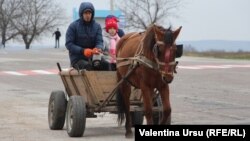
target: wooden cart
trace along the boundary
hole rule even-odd
[[[116,101],[115,96],[117,87],[120,84],[116,82],[116,71],[91,71],[71,69],[62,71],[58,63],[59,73],[65,88],[66,94],[62,90],[52,91],[50,96],[48,110],[48,117],[49,125],[50,129],[55,130],[59,130],[63,128],[66,120],[66,127],[68,135],[72,137],[78,137],[83,135],[85,130],[86,118],[91,118],[96,117],[95,113],[104,112],[117,113]],[[139,89],[132,89],[132,93],[130,99],[131,103],[130,108],[132,119],[132,124],[142,124],[144,116],[143,113],[143,107],[141,94]],[[157,123],[161,115],[158,108],[156,114],[155,119]],[[157,99],[156,103],[156,107],[160,107],[161,105],[161,101]]]

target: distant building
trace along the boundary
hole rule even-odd
[[[124,28],[125,26],[125,18],[121,11],[119,10],[114,10],[113,12],[110,10],[95,10],[95,20],[99,23],[100,23],[102,28],[104,28],[105,24],[105,20],[106,16],[111,15],[111,14],[116,16],[119,20],[119,28]],[[79,16],[77,8],[74,8],[73,11],[73,21],[78,19],[79,17]]]

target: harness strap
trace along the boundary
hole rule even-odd
[[[141,64],[152,69],[159,70],[160,72],[162,74],[168,74],[165,72],[160,70],[159,69],[162,64],[164,67],[165,63],[164,62],[160,62],[157,58],[157,63],[154,62],[150,60],[144,56],[138,56],[134,57],[122,58],[118,58],[116,59],[122,62],[117,62],[117,68],[124,66],[127,66],[133,64],[137,64],[139,61],[139,64]],[[174,66],[174,73],[178,73],[176,71],[176,67],[178,63],[179,62],[171,61],[173,62],[169,62],[170,67],[171,66]]]
[[[135,88],[139,88],[135,86],[132,82],[127,79],[127,77],[123,77],[122,79],[127,82],[127,83]]]
[[[122,66],[126,66],[132,64],[132,60],[125,60],[127,61],[120,62],[118,63],[117,61],[116,67],[118,68]]]
[[[117,58],[117,61],[123,61],[121,62],[117,62],[117,68],[119,68],[119,67],[128,65],[139,62],[139,64],[142,64],[152,69],[158,69],[158,65],[144,56],[138,56],[134,57],[122,58]]]

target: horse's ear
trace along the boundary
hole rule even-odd
[[[178,29],[173,32],[174,38],[174,40],[176,40],[182,28],[182,27],[181,25]]]

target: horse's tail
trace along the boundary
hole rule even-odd
[[[123,96],[121,92],[121,88],[122,87],[118,86],[116,96],[117,110],[118,110],[117,115],[118,113],[118,118],[117,120],[119,125],[121,125],[123,122],[125,118],[124,113],[125,115],[125,107],[124,100]],[[117,82],[119,82],[122,78],[118,71],[117,72]]]

